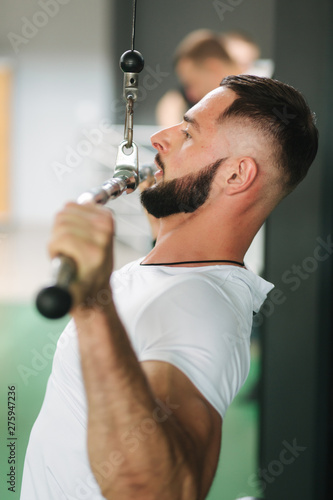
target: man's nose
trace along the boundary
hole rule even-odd
[[[168,152],[171,146],[173,133],[175,129],[176,126],[172,126],[159,131],[151,136],[151,143],[154,148],[158,150],[159,153],[164,153]]]

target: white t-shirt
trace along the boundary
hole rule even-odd
[[[140,266],[140,259],[113,273],[112,286],[116,307],[128,334],[139,361],[158,360],[171,363],[183,372],[220,414],[223,418],[226,410],[246,379],[250,364],[250,340],[253,312],[258,312],[267,294],[273,286],[247,269],[226,265],[194,267]],[[71,320],[59,339],[42,408],[32,430],[25,460],[21,500],[99,500],[103,498],[89,466],[86,443],[87,408],[81,370],[77,338],[74,321]],[[102,468],[107,474],[111,464],[106,464]],[[107,300],[101,293],[100,300]]]

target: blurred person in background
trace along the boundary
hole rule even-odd
[[[187,35],[181,42],[176,49],[174,56],[174,67],[181,85],[180,90],[170,90],[161,98],[157,105],[156,112],[156,119],[158,124],[162,127],[167,127],[179,122],[182,120],[184,113],[201,99],[209,92],[218,86],[223,78],[231,74],[239,74],[241,70],[240,66],[232,59],[224,47],[219,36],[210,30],[197,30]]]
[[[191,32],[185,37],[176,48],[173,60],[176,74],[181,84],[181,88],[168,91],[159,101],[156,108],[156,121],[162,127],[167,127],[182,120],[184,113],[218,85],[224,77],[233,74],[257,74],[255,64],[258,60],[261,52],[259,47],[249,35],[241,32],[235,31],[217,34],[210,30],[202,29]],[[257,76],[272,76],[268,74]]]
[[[230,58],[234,60],[240,69],[241,74],[253,74],[255,62],[260,59],[261,52],[259,47],[253,39],[247,34],[236,31],[231,31],[220,34],[220,42],[227,52]]]

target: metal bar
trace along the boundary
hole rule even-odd
[[[80,204],[91,202],[104,205],[110,200],[114,200],[124,193],[132,193],[137,187],[140,179],[141,182],[152,175],[153,170],[145,166],[145,172],[140,176],[138,169],[138,153],[136,144],[132,143],[131,153],[126,152],[126,140],[119,144],[116,165],[113,177],[105,182],[99,187],[84,193],[76,200]],[[77,272],[77,267],[75,261],[69,257],[60,254],[57,258],[52,260],[53,276],[52,284],[39,292],[36,301],[37,308],[42,315],[48,318],[53,319],[60,318],[69,312],[73,302],[71,294],[69,290],[70,284],[75,280]]]

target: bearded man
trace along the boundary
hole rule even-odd
[[[42,409],[32,430],[26,457],[21,500],[98,499],[131,500],[202,500],[206,497],[216,470],[220,449],[223,419],[228,407],[247,377],[250,361],[250,337],[253,314],[257,312],[273,286],[247,269],[242,259],[256,233],[274,208],[305,176],[316,155],[318,138],[313,115],[301,94],[290,86],[274,80],[250,76],[230,76],[186,113],[182,122],[153,135],[151,141],[157,152],[156,184],[142,193],[142,204],[160,223],[156,245],[147,256],[112,273],[114,221],[108,208],[90,204],[70,203],[57,215],[49,248],[51,257],[62,254],[72,257],[78,265],[78,277],[72,288],[74,303],[71,311],[72,319],[60,338]]]

